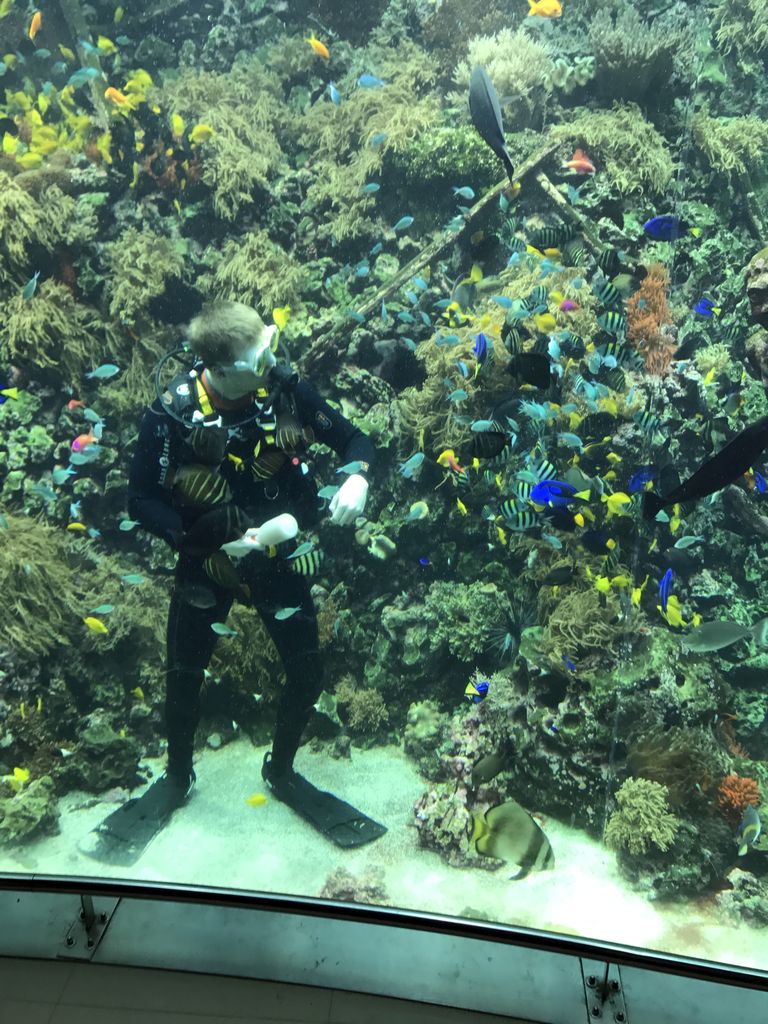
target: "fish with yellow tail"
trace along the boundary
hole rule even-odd
[[[527,16],[537,16],[547,18],[558,18],[562,16],[562,5],[560,0],[528,0],[529,6],[529,11]]]
[[[601,501],[606,505],[608,518],[615,516],[629,516],[632,505],[632,498],[624,492],[619,491],[611,494],[602,494]]]
[[[513,799],[491,807],[482,815],[471,811],[471,828],[470,843],[480,855],[518,865],[518,870],[509,880],[521,880],[531,872],[553,869],[555,864],[554,853],[546,835],[530,814]]]

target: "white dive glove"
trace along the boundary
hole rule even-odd
[[[338,525],[347,525],[353,522],[358,516],[362,515],[365,507],[369,485],[367,480],[359,474],[354,474],[349,476],[330,501],[329,507],[331,522]]]
[[[259,542],[258,538],[259,528],[250,528],[245,531],[242,537],[234,541],[229,542],[222,545],[221,549],[231,557],[238,559],[244,557],[252,552],[264,552],[265,546]]]

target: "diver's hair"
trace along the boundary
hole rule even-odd
[[[232,363],[242,351],[258,341],[265,329],[265,325],[256,310],[242,303],[225,300],[216,300],[204,306],[200,313],[190,321],[187,336],[192,351],[210,368],[226,366]]]

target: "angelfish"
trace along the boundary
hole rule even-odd
[[[470,840],[479,854],[518,864],[520,870],[509,879],[519,880],[525,877],[533,870],[546,870],[554,867],[554,856],[549,840],[530,814],[513,799],[487,809],[484,815],[472,814],[472,831]]]

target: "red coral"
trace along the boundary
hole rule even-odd
[[[642,355],[648,371],[661,377],[668,372],[677,348],[676,340],[670,332],[672,319],[667,299],[669,280],[665,265],[653,262],[647,269],[647,273],[638,290],[627,302],[627,338]]]
[[[725,777],[721,782],[717,791],[717,807],[722,816],[733,825],[737,825],[744,813],[744,809],[747,805],[758,806],[761,800],[758,782],[748,777],[741,777],[732,774]]]

